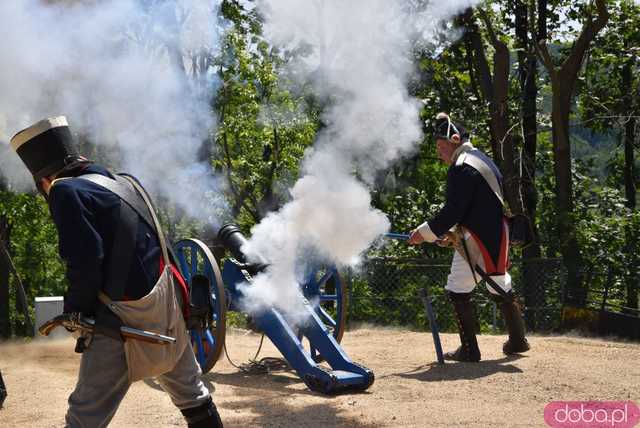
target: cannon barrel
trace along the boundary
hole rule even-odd
[[[243,235],[238,226],[232,223],[229,223],[222,226],[219,231],[217,236],[227,250],[229,250],[235,259],[242,263],[247,263],[248,261],[246,256],[241,249],[243,245],[247,243],[247,239]]]
[[[226,249],[230,251],[234,258],[239,262],[250,268],[255,273],[264,270],[268,265],[262,257],[258,256],[257,261],[256,259],[249,261],[247,255],[242,250],[242,246],[246,244],[247,240],[236,224],[229,223],[222,226],[218,233],[218,239]]]

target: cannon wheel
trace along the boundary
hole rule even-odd
[[[202,328],[193,329],[189,331],[197,360],[203,373],[209,372],[218,360],[224,348],[226,329],[226,314],[227,306],[225,292],[220,271],[215,258],[208,247],[202,242],[196,239],[185,239],[178,242],[174,248],[181,271],[189,287],[191,287],[191,279],[196,275],[205,275],[209,281],[213,305],[210,317]]]
[[[347,284],[338,271],[335,266],[317,268],[312,270],[306,281],[302,286],[302,290],[305,297],[314,307],[316,313],[320,319],[331,332],[336,341],[340,343],[345,330],[349,299]],[[317,352],[315,348],[311,347],[310,351],[312,357],[316,362],[320,362],[322,358]]]

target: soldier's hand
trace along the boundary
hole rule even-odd
[[[458,241],[458,239],[454,232],[446,232],[444,236],[436,242],[436,244],[442,247],[455,247]]]
[[[408,243],[412,245],[416,245],[420,244],[424,242],[424,239],[418,230],[419,229],[414,229],[410,234],[409,238]]]
[[[435,244],[441,247],[449,247],[453,244],[452,243],[448,236],[444,236],[444,237],[435,241]]]

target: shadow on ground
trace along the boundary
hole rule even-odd
[[[513,355],[494,360],[483,360],[477,363],[470,363],[448,362],[445,364],[432,363],[418,367],[408,372],[394,373],[387,376],[394,376],[421,381],[432,382],[464,380],[471,380],[486,377],[498,373],[507,373],[511,374],[522,373],[521,369],[509,363],[527,357],[519,355]]]
[[[285,381],[281,379],[285,376],[278,376],[274,379],[274,374],[256,375],[248,375],[241,372],[229,374],[219,374],[211,376],[211,380],[215,383],[237,386],[233,401],[227,401],[220,407],[225,419],[225,426],[288,427],[346,427],[365,428],[377,426],[360,421],[357,417],[341,415],[342,410],[340,406],[348,400],[334,396],[328,396],[313,392],[306,389],[290,388],[291,385],[303,383],[299,379],[289,378]],[[295,404],[295,396],[317,396],[318,402],[299,406]]]

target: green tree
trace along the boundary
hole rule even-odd
[[[606,0],[596,0],[595,5],[578,5],[575,10],[570,10],[569,17],[575,19],[579,16],[584,16],[584,22],[581,32],[559,65],[548,50],[546,40],[539,40],[538,53],[548,73],[552,89],[552,111],[555,185],[556,189],[555,193],[557,208],[557,229],[561,252],[568,271],[568,287],[571,291],[571,299],[578,305],[584,305],[586,297],[581,271],[582,258],[577,239],[574,217],[573,184],[571,173],[571,151],[569,123],[575,86],[587,52],[596,35],[604,28],[610,17]]]
[[[260,22],[254,11],[246,11],[239,3],[227,1],[223,6],[223,13],[233,24],[225,36],[221,57],[218,61],[219,74],[222,82],[216,101],[216,106],[219,113],[219,125],[216,137],[216,155],[213,161],[214,168],[227,177],[227,195],[231,208],[231,216],[244,225],[251,225],[259,221],[268,212],[279,208],[288,197],[286,190],[298,174],[298,166],[306,148],[313,143],[318,123],[314,115],[309,113],[304,96],[291,90],[295,85],[282,71],[295,52],[281,52],[268,45],[260,35]]]
[[[633,220],[638,214],[636,199],[636,192],[638,177],[636,170],[635,147],[637,143],[637,118],[640,114],[640,103],[637,96],[640,89],[640,9],[629,0],[614,3],[611,8],[609,26],[597,37],[586,67],[585,76],[582,80],[583,91],[579,101],[579,105],[583,123],[593,131],[605,134],[613,134],[618,143],[618,148],[610,162],[609,186],[624,189],[626,214],[624,233],[625,238],[623,259],[625,263],[624,275],[626,290],[626,307],[638,310],[638,275],[636,267],[638,263],[638,241],[640,232]]]
[[[57,250],[57,235],[54,224],[50,219],[47,205],[41,197],[28,194],[19,194],[3,191],[0,195],[0,219],[4,219],[5,230],[10,230],[10,241],[5,241],[17,271],[25,288],[27,302],[30,306],[37,296],[61,295],[65,289],[64,269],[58,257]],[[14,292],[8,293],[9,303],[2,302],[4,307],[12,307],[16,310],[10,312],[10,322],[14,325],[13,334],[20,335],[32,335],[33,331],[28,331],[28,323],[22,315],[22,308],[17,297],[17,278],[12,278],[15,287],[10,287],[9,275],[5,272],[0,279],[7,283],[0,283],[1,287],[8,289],[12,288]],[[11,332],[4,330],[3,335],[8,336]]]

